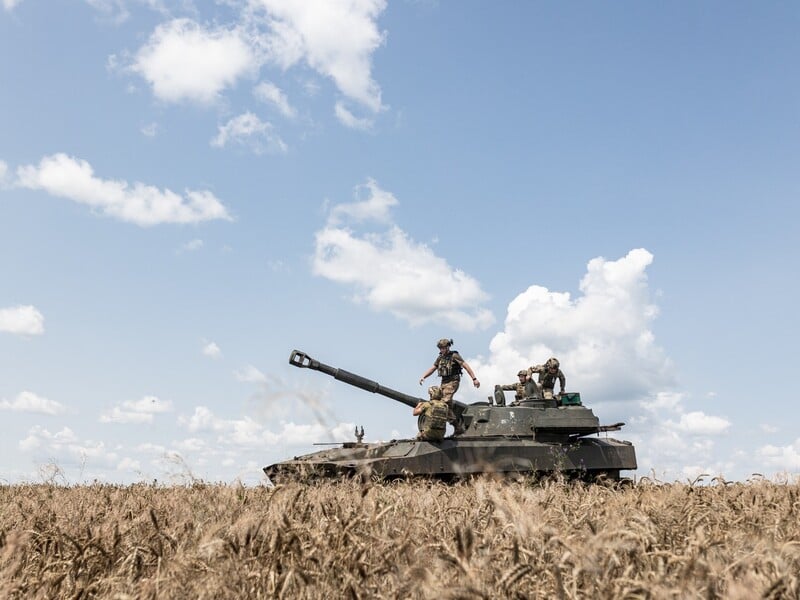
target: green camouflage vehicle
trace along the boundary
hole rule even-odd
[[[489,401],[466,404],[456,401],[453,408],[464,427],[464,432],[437,442],[404,439],[378,443],[364,443],[359,435],[356,441],[266,466],[263,470],[273,483],[306,478],[336,478],[355,475],[388,479],[409,476],[425,476],[449,479],[487,473],[539,476],[560,473],[567,477],[591,481],[599,479],[619,480],[621,471],[637,469],[635,450],[631,443],[599,435],[621,429],[624,423],[602,426],[592,410],[583,406],[578,393],[563,394],[556,399],[544,401],[535,383],[529,381],[527,396],[516,405],[498,406]],[[402,393],[350,372],[324,364],[295,349],[288,360],[293,366],[319,371],[347,384],[387,397],[412,407],[424,399]],[[501,404],[502,391],[495,387],[496,404]]]

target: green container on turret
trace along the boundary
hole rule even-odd
[[[560,396],[559,402],[561,406],[579,406],[583,403],[581,403],[580,393],[576,392],[572,392],[568,393],[562,393]]]

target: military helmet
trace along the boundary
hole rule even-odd
[[[518,372],[518,376],[523,376],[523,375],[527,376],[528,372],[527,370],[523,369]]]
[[[442,348],[451,346],[453,343],[453,339],[442,338],[438,340],[437,345],[438,348]]]
[[[428,390],[429,396],[431,400],[441,399],[443,397],[442,390],[440,386],[430,386]]]
[[[548,368],[559,368],[560,366],[559,360],[554,357],[550,357],[547,361],[545,365]]]

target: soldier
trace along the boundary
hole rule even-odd
[[[514,406],[527,397],[526,390],[526,385],[529,379],[529,372],[523,369],[518,372],[519,381],[515,383],[503,385],[498,385],[494,388],[496,392],[500,389],[500,393],[495,393],[495,401],[498,406],[505,406],[505,400],[502,391],[515,390],[514,402],[510,405]]]
[[[444,437],[449,411],[447,404],[442,400],[442,389],[438,386],[431,386],[429,389],[430,402],[420,401],[413,410],[413,416],[423,415],[422,428],[419,432],[416,439],[428,441],[441,441]]]
[[[462,424],[453,411],[453,397],[459,387],[462,369],[466,370],[472,380],[474,387],[479,388],[480,384],[472,369],[456,350],[450,350],[453,343],[452,339],[441,338],[437,343],[439,350],[439,355],[435,360],[432,366],[420,378],[419,382],[421,386],[426,378],[436,371],[441,378],[441,389],[444,401],[448,406],[450,412],[448,420],[454,427],[454,434],[458,435],[464,431]]]
[[[559,360],[551,356],[544,365],[536,365],[529,368],[529,373],[539,373],[538,382],[542,391],[543,397],[548,400],[554,399],[554,388],[556,379],[558,379],[560,386],[559,394],[564,394],[566,377],[560,369],[560,365]]]

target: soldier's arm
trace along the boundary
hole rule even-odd
[[[470,376],[472,380],[473,384],[476,388],[480,388],[480,383],[475,374],[467,362],[462,360],[462,365],[467,372]]]
[[[562,394],[565,390],[565,384],[566,380],[565,375],[559,369],[558,373],[558,377],[560,385],[560,391]]]
[[[415,406],[415,407],[412,412],[413,416],[417,416],[421,414],[425,411],[426,402],[422,401]]]
[[[425,379],[433,373],[436,369],[436,365],[434,362],[434,365],[429,368],[421,377],[418,384],[422,385]]]
[[[544,366],[542,365],[534,365],[528,368],[528,370],[529,374],[534,373],[540,373],[544,371]]]
[[[502,390],[507,391],[514,390],[514,392],[517,388],[517,384],[515,383],[513,384],[508,384],[497,386]]]

